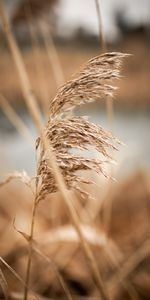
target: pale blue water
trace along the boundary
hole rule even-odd
[[[113,124],[113,134],[118,138],[127,145],[123,146],[119,146],[119,150],[116,154],[116,159],[118,163],[119,172],[123,175],[141,167],[150,169],[150,112],[142,111],[136,111],[132,112],[126,111],[115,111],[115,116]],[[0,115],[0,176],[16,170],[20,171],[25,170],[30,174],[34,174],[35,170],[35,155],[34,151],[24,138],[20,136],[4,116]],[[105,129],[109,128],[107,119],[105,111],[100,109],[96,109],[91,111],[84,111],[84,115],[90,115],[91,120],[101,124]],[[21,117],[23,117],[25,121],[29,128],[34,140],[35,140],[36,136],[36,132],[34,127],[30,119],[26,114],[21,112]]]

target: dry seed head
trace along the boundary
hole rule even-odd
[[[98,125],[89,122],[87,118],[83,117],[67,117],[66,112],[76,106],[96,100],[101,99],[105,99],[106,96],[113,96],[114,87],[111,84],[112,80],[119,78],[119,70],[123,57],[127,55],[120,53],[106,53],[106,54],[93,58],[87,62],[80,72],[75,75],[73,79],[67,82],[64,86],[59,89],[57,94],[50,104],[50,110],[49,119],[45,128],[45,134],[56,155],[57,163],[64,177],[66,184],[69,189],[79,190],[79,183],[89,183],[89,181],[77,174],[77,171],[90,170],[106,175],[104,169],[105,161],[111,159],[109,151],[111,148],[116,149],[114,144],[117,140],[114,139],[111,134]],[[41,182],[39,192],[39,200],[43,199],[46,195],[57,191],[57,187],[53,175],[51,168],[49,167],[47,154],[40,142],[40,155],[38,171],[38,175],[41,179]],[[93,147],[101,154],[102,158],[95,159],[86,157],[85,153],[81,156],[81,150],[88,150],[90,145]],[[76,149],[80,150],[80,155],[70,150],[72,149]],[[80,190],[81,193],[87,196],[87,194]]]
[[[59,89],[57,94],[55,98],[51,101],[50,106],[50,118],[54,117],[71,109],[79,105],[91,102],[96,100],[105,99],[106,96],[113,96],[114,86],[111,85],[113,79],[119,79],[119,69],[121,65],[122,59],[127,54],[117,53],[107,53],[103,55],[101,55],[91,59],[87,62],[79,73],[75,74],[74,78],[69,81]]]

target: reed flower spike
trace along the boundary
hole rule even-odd
[[[84,191],[80,189],[80,183],[90,183],[90,181],[81,176],[78,171],[88,170],[92,170],[98,173],[103,173],[106,177],[107,175],[104,170],[105,162],[111,160],[110,150],[111,148],[116,149],[115,145],[118,141],[110,133],[106,131],[100,126],[91,122],[85,117],[69,116],[67,113],[75,107],[92,101],[105,99],[106,96],[113,96],[113,93],[116,88],[112,85],[112,81],[119,78],[121,63],[126,54],[114,52],[98,56],[89,60],[77,74],[59,89],[55,97],[50,103],[49,118],[44,130],[50,145],[55,153],[57,159],[57,163],[64,177],[68,189],[79,191],[84,195]],[[40,151],[38,167],[38,175],[40,179],[39,200],[44,198],[49,194],[57,191],[57,186],[51,169],[48,163],[48,156],[40,140]],[[87,157],[84,150],[89,150],[90,146],[94,147],[100,154],[100,158]],[[76,153],[78,149],[80,153]]]

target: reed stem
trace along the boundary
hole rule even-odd
[[[35,123],[37,129],[42,141],[44,148],[48,153],[49,158],[48,163],[53,172],[54,177],[60,191],[63,197],[64,202],[75,229],[80,239],[82,248],[86,257],[94,280],[98,288],[99,294],[101,299],[105,300],[109,299],[107,291],[98,268],[94,257],[89,245],[84,236],[80,227],[80,221],[71,201],[70,202],[69,192],[67,188],[62,175],[57,164],[56,157],[48,141],[43,132],[43,128],[42,124],[40,111],[37,104],[36,100],[31,89],[30,83],[28,77],[22,58],[20,51],[13,35],[10,28],[9,21],[5,13],[3,5],[1,0],[0,5],[0,13],[2,20],[2,22],[8,43],[18,72],[22,89],[23,94],[29,111]],[[30,275],[31,261],[32,248],[32,244],[34,229],[34,220],[36,212],[36,198],[35,198],[33,207],[33,211],[31,225],[31,233],[30,237],[28,263],[27,270],[26,281],[29,282]],[[28,296],[28,288],[25,292],[24,300],[27,300]]]
[[[105,39],[103,27],[102,17],[100,4],[100,0],[95,0],[95,2],[97,14],[99,29],[99,37],[100,47],[102,50],[102,52],[106,52],[107,50],[106,40]],[[111,97],[107,97],[106,100],[106,105],[107,117],[109,128],[111,130],[112,130],[113,124],[114,114],[113,103]]]

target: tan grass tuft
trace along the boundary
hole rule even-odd
[[[112,135],[101,127],[88,121],[88,119],[84,117],[69,117],[65,115],[67,111],[78,105],[87,103],[98,99],[102,99],[107,95],[113,96],[114,87],[110,84],[113,79],[119,78],[119,69],[121,65],[122,59],[125,55],[121,53],[106,53],[106,54],[93,58],[88,61],[80,72],[76,74],[73,79],[69,81],[59,89],[57,94],[50,104],[50,112],[49,119],[45,128],[45,134],[56,156],[57,163],[60,168],[68,189],[79,190],[79,183],[88,183],[90,182],[77,174],[77,171],[90,170],[106,175],[104,167],[105,166],[105,162],[111,159],[109,151],[111,148],[116,149],[115,144],[116,141]],[[38,171],[38,175],[41,179],[41,184],[39,194],[39,199],[44,199],[47,194],[57,192],[57,186],[51,169],[48,163],[48,155],[41,144],[41,150]],[[89,158],[81,152],[84,150],[89,150],[90,145],[101,154],[101,158]],[[80,150],[80,154],[74,152],[70,149],[76,149]]]
[[[19,76],[23,94],[29,111],[35,123],[41,139],[41,153],[39,163],[39,171],[41,162],[45,159],[46,170],[50,169],[57,184],[57,187],[60,191],[63,197],[64,202],[74,227],[79,237],[84,253],[87,257],[94,281],[98,288],[99,292],[100,298],[105,300],[109,298],[104,282],[90,247],[81,230],[79,217],[70,199],[70,194],[68,190],[69,186],[65,184],[66,177],[61,174],[62,169],[57,162],[58,158],[50,142],[47,137],[47,125],[45,134],[43,131],[42,121],[40,111],[32,91],[30,83],[19,48],[11,31],[8,18],[5,13],[5,10],[1,0],[0,5],[0,12],[4,29]],[[77,74],[73,82],[73,86],[69,87],[69,82],[63,87],[68,91],[67,93],[68,97],[64,96],[63,89],[61,94],[58,93],[52,106],[50,112],[50,122],[55,119],[59,119],[65,122],[66,118],[62,119],[61,114],[74,106],[101,98],[103,98],[103,94],[112,94],[113,89],[110,85],[111,79],[118,78],[119,74],[118,70],[121,58],[125,55],[121,54],[118,54],[118,60],[116,54],[108,54],[102,57],[101,64],[98,59],[101,57],[89,61],[83,70]],[[35,219],[37,208],[38,189],[36,183],[36,189],[34,199],[30,232],[30,237],[27,267],[26,276],[24,286],[25,287],[24,294],[24,299],[27,300],[28,296],[31,270],[32,255],[35,223]],[[40,181],[44,187],[45,174],[39,172]],[[75,172],[70,171],[69,176],[76,176]],[[13,274],[21,281],[21,279],[13,270]],[[76,199],[73,193],[72,193],[71,197]],[[78,87],[75,93],[76,82]],[[80,166],[80,158],[77,159]],[[76,183],[76,177],[74,177],[74,183]],[[12,270],[8,265],[7,267],[12,271]],[[94,95],[93,89],[96,91]],[[67,107],[65,107],[65,103],[67,103]],[[116,55],[116,59],[113,57]],[[117,66],[115,63],[116,60]]]
[[[109,149],[111,148],[116,149],[113,143],[113,138],[110,133],[104,131],[101,127],[90,122],[86,119],[82,117],[71,117],[73,118],[59,119],[54,119],[51,121],[49,120],[47,125],[45,129],[47,137],[50,142],[50,144],[55,152],[57,162],[66,181],[68,188],[77,190],[79,189],[78,185],[80,182],[85,183],[89,183],[89,181],[75,173],[78,171],[89,170],[93,170],[99,173],[103,173],[105,176],[104,163],[108,159],[110,159]],[[52,173],[52,171],[48,165],[48,157],[47,153],[42,152],[42,153],[38,170],[38,174],[42,179],[42,183],[40,193],[40,197],[42,198],[49,193],[53,193],[57,191],[57,187],[54,179]],[[94,146],[97,151],[103,154],[104,159],[89,158],[84,155],[75,154],[68,151],[73,148],[81,150],[88,150],[88,145]]]
[[[74,78],[69,81],[59,89],[57,94],[55,98],[51,101],[50,106],[50,119],[61,113],[63,113],[79,105],[103,99],[108,95],[112,97],[115,87],[111,85],[113,79],[119,79],[119,69],[121,65],[122,58],[126,56],[126,54],[114,52],[115,53],[107,53],[103,55],[98,56],[89,60],[80,72],[76,74]]]

